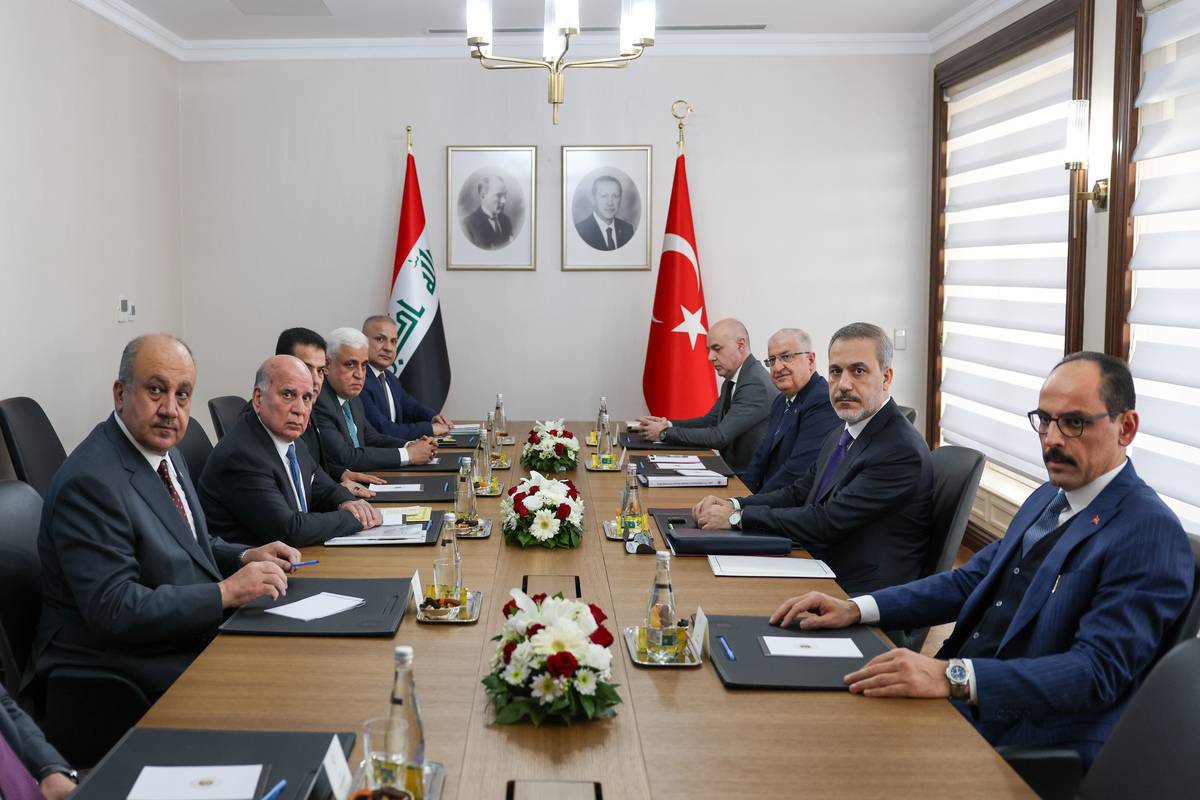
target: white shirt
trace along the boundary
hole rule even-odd
[[[133,437],[125,425],[119,414],[114,411],[113,416],[119,428],[130,442],[146,460],[155,475],[156,479],[161,480],[158,471],[160,463],[165,459],[168,465],[168,471],[172,484],[180,498],[187,520],[189,529],[193,535],[194,539],[198,540],[195,528],[195,524],[187,494],[183,490],[179,475],[172,460],[167,455],[155,453],[146,448]]]
[[[399,448],[400,462],[401,466],[409,464],[409,455],[404,447]],[[349,401],[345,398],[335,394],[342,409],[343,417],[350,416],[352,419],[352,414],[348,415],[345,409]],[[362,432],[359,428],[357,432],[360,444],[362,443]]]
[[[394,399],[390,390],[390,386],[386,380],[380,378],[383,371],[375,368],[373,365],[369,365],[372,372],[376,379],[380,381],[383,385],[388,405],[388,419],[394,422],[397,421],[395,404]]]
[[[271,439],[284,467],[285,474],[289,477],[288,483],[292,488],[293,497],[297,510],[302,510],[301,504],[297,494],[295,482],[292,478],[291,467],[291,463],[287,456],[288,450],[294,443],[286,440],[278,436],[263,424],[256,412],[256,416]],[[299,479],[303,481],[302,474]]]
[[[1120,465],[1098,477],[1091,482],[1074,490],[1065,491],[1068,505],[1059,515],[1058,524],[1061,525],[1088,506],[1112,481],[1127,465],[1127,458]],[[870,594],[850,599],[859,607],[862,624],[875,624],[880,621],[880,613],[876,602]],[[972,659],[963,659],[964,665],[967,671],[970,693],[969,704],[977,703],[977,692]]]

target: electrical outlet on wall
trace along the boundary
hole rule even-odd
[[[128,299],[123,295],[118,296],[117,318],[116,320],[118,324],[126,322],[129,320],[129,313],[130,305]]]
[[[893,334],[893,344],[895,350],[907,350],[907,330],[904,328],[895,328]]]

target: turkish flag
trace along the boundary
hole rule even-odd
[[[684,154],[677,156],[672,192],[667,217],[649,336],[643,381],[644,396],[651,415],[681,419],[705,415],[716,401],[717,393],[714,369],[708,361],[706,344],[707,318],[688,191]]]

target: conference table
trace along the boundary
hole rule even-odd
[[[754,691],[725,689],[710,663],[691,669],[648,669],[632,664],[619,631],[643,622],[655,557],[627,554],[621,542],[605,539],[601,523],[618,511],[623,481],[621,473],[585,471],[583,463],[594,449],[582,446],[580,467],[560,475],[574,481],[585,503],[584,540],[574,551],[506,545],[499,527],[499,498],[480,498],[480,515],[494,520],[494,532],[488,539],[460,541],[465,584],[485,594],[478,624],[417,624],[411,605],[394,637],[342,638],[219,635],[138,724],[151,727],[307,731],[352,731],[360,734],[349,762],[360,761],[362,721],[388,713],[396,643],[414,646],[414,673],[425,729],[427,758],[446,765],[445,799],[502,800],[509,781],[599,781],[605,800],[636,798],[763,797],[1033,797],[1031,791],[948,701],[866,698],[839,691]],[[614,637],[613,679],[623,700],[614,718],[570,725],[494,725],[481,680],[488,672],[509,591],[527,579],[530,593],[563,588],[573,595],[577,576],[582,598],[606,610]],[[673,588],[682,615],[702,606],[707,614],[768,615],[784,599],[812,588],[845,597],[831,580],[714,577],[705,558],[672,559]],[[352,547],[305,547],[304,558],[321,560],[304,577],[410,577],[417,568],[428,584],[437,548],[430,546]],[[642,487],[649,507],[688,507],[710,489]],[[527,422],[509,424],[518,444],[504,448],[514,466],[496,473],[506,488],[529,473],[518,462]],[[583,422],[567,424],[582,439],[593,426]],[[748,493],[735,477],[722,495]],[[562,796],[547,785],[539,796]],[[665,547],[656,530],[655,547]]]

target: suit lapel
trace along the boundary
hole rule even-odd
[[[327,404],[330,408],[334,423],[341,434],[349,443],[350,440],[349,431],[345,421],[344,414],[339,399],[336,394],[332,389],[328,389],[329,384],[327,382],[325,387],[329,390]],[[325,397],[325,390],[318,398]]]
[[[853,464],[870,446],[876,434],[890,423],[893,412],[893,403],[889,400],[881,409],[849,447],[842,461],[834,473],[824,494],[814,499],[818,502],[832,491],[846,475]],[[828,459],[824,459],[818,475],[823,474],[824,465],[828,463]]]
[[[171,449],[170,456],[178,475],[188,475],[188,480],[180,481],[185,500],[188,504],[196,529],[195,538],[191,537],[189,531],[184,531],[188,536],[185,542],[190,541],[198,546],[205,556],[208,564],[204,565],[218,581],[223,577],[216,565],[215,557],[212,551],[210,538],[207,533],[206,519],[190,476],[186,471],[181,453],[176,449]]]

